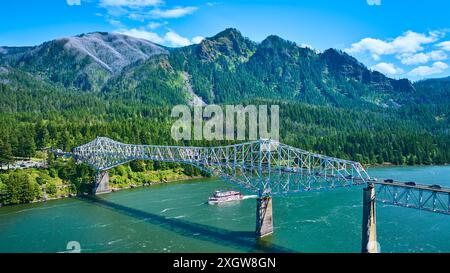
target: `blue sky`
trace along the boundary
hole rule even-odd
[[[113,31],[151,40],[169,46],[181,46],[199,42],[202,38],[211,36],[228,27],[238,28],[246,36],[255,41],[260,41],[272,33],[295,42],[300,45],[309,46],[321,51],[331,47],[345,50],[370,68],[384,73],[391,77],[398,78],[406,77],[412,80],[450,75],[450,21],[449,17],[450,1],[446,0],[327,0],[280,0],[276,1],[262,0],[255,1],[235,0],[190,0],[182,1],[160,0],[43,0],[39,1],[19,0],[7,0],[1,2],[0,17],[0,45],[9,46],[35,45],[51,39],[95,31]]]

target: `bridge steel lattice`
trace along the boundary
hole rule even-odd
[[[434,186],[407,184],[400,182],[388,181],[380,181],[370,177],[361,164],[357,162],[321,155],[286,145],[274,140],[264,139],[231,145],[215,147],[167,146],[126,144],[103,137],[99,137],[92,141],[74,149],[71,153],[56,151],[57,155],[72,156],[76,161],[88,164],[97,171],[94,193],[109,192],[109,183],[108,170],[122,164],[135,160],[146,160],[170,162],[189,164],[232,183],[244,189],[258,194],[256,217],[256,236],[261,237],[273,233],[272,204],[272,196],[286,194],[346,187],[357,185],[366,185],[363,191],[363,219],[362,252],[378,252],[376,241],[376,229],[375,202],[445,214],[450,215],[450,189]]]
[[[320,155],[286,145],[273,140],[265,139],[232,145],[216,147],[166,146],[125,144],[103,137],[99,137],[94,140],[73,150],[73,156],[78,160],[90,165],[98,171],[104,171],[133,160],[146,160],[172,162],[188,164],[195,166],[213,175],[218,176],[243,188],[264,196],[350,186],[365,184],[371,179],[360,163],[352,161]]]
[[[393,205],[397,206],[417,209],[432,212],[450,215],[450,188],[433,187],[428,185],[416,185],[410,186],[403,183],[395,182],[389,183],[381,181],[375,183],[376,187],[376,201],[380,203]]]

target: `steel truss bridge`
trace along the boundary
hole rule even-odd
[[[194,147],[172,146],[138,145],[124,144],[107,138],[99,137],[93,141],[74,149],[73,154],[76,159],[90,165],[98,171],[104,171],[133,160],[147,160],[182,163],[192,165],[213,175],[218,176],[247,190],[264,195],[274,195],[349,186],[363,184],[370,180],[369,176],[361,165],[356,162],[334,158],[312,153],[270,140],[260,140],[227,146],[213,147]]]
[[[244,189],[258,194],[259,198],[266,199],[265,203],[258,201],[257,216],[257,230],[263,228],[267,219],[272,226],[271,196],[312,191],[325,190],[362,185],[368,186],[369,192],[367,198],[369,204],[364,204],[368,214],[366,232],[370,234],[370,225],[375,225],[375,208],[372,203],[376,201],[397,206],[419,209],[437,213],[450,214],[450,189],[423,185],[408,185],[402,182],[388,181],[379,181],[375,178],[371,178],[361,164],[357,162],[321,155],[286,145],[274,140],[264,139],[231,145],[214,147],[169,146],[124,144],[104,137],[99,137],[92,141],[74,149],[70,154],[58,150],[56,154],[74,157],[76,161],[86,163],[96,170],[98,174],[104,174],[108,170],[122,164],[135,160],[145,160],[181,163],[191,165],[234,184]],[[101,183],[102,175],[98,175],[96,184]],[[269,227],[269,233],[273,232]],[[270,209],[270,213],[265,212]]]

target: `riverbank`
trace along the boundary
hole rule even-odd
[[[178,182],[194,180],[205,178],[204,176],[188,176],[190,177],[185,177],[177,179],[164,180],[157,182],[150,182],[137,185],[133,185],[122,187],[116,188],[118,187],[111,187],[111,191],[114,192],[122,190],[135,188],[142,187],[146,187],[150,186],[163,184],[167,183]]]
[[[195,181],[206,178],[203,176],[194,176],[192,177],[186,177],[179,179],[175,179],[164,181],[156,182],[152,182],[136,185],[121,187],[119,188],[115,187],[111,187],[111,192],[117,192],[123,190],[131,189],[135,188],[148,187],[163,184],[171,183],[176,182],[180,182]],[[57,197],[49,197],[45,199],[34,200],[28,203],[38,203],[50,201],[57,200],[65,198],[69,198],[80,197],[89,195],[89,193],[82,193],[74,194],[70,193],[67,195],[61,195]],[[0,207],[4,206],[8,206],[19,205],[21,204],[4,205],[0,203]]]
[[[47,169],[20,169],[7,171],[0,173],[0,206],[6,206],[18,204],[43,202],[65,198],[91,194],[94,174],[90,169],[84,169],[78,165],[72,165],[67,162],[59,162],[63,164],[59,166],[53,166]],[[119,191],[123,189],[127,189],[194,179],[198,179],[203,177],[199,172],[195,173],[180,167],[157,170],[143,168],[138,171],[129,166],[120,166],[117,168],[109,171],[110,175],[110,179],[109,184],[112,191]]]
[[[207,177],[201,176],[194,176],[190,177],[185,177],[177,179],[173,179],[157,182],[149,182],[147,183],[128,186],[120,187],[111,187],[111,192],[117,192],[123,190],[131,189],[136,188],[147,187],[176,182],[181,182],[194,181],[206,178]],[[67,198],[72,198],[86,196],[91,194],[89,193],[84,192],[86,193],[76,193],[78,194],[70,193],[65,195],[63,194],[59,195],[55,197],[50,197],[38,199],[32,201],[26,203],[30,204],[35,203],[39,203],[56,200]],[[0,207],[11,206],[23,204],[24,203],[14,204],[4,204],[0,203]]]

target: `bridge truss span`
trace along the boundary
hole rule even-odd
[[[402,183],[395,182],[391,183],[380,182],[375,184],[376,186],[376,201],[380,203],[403,207],[411,208],[444,214],[450,215],[450,189],[446,188],[435,188],[425,185],[419,185],[409,186]]]
[[[350,186],[364,184],[371,179],[360,163],[313,153],[286,145],[270,139],[263,139],[232,145],[212,147],[170,146],[144,145],[125,144],[103,137],[99,137],[94,140],[73,150],[72,154],[77,160],[88,164],[98,171],[105,171],[119,165],[135,160],[146,160],[170,162],[189,164],[201,169],[213,175],[218,176],[243,188],[264,195],[273,195]]]

